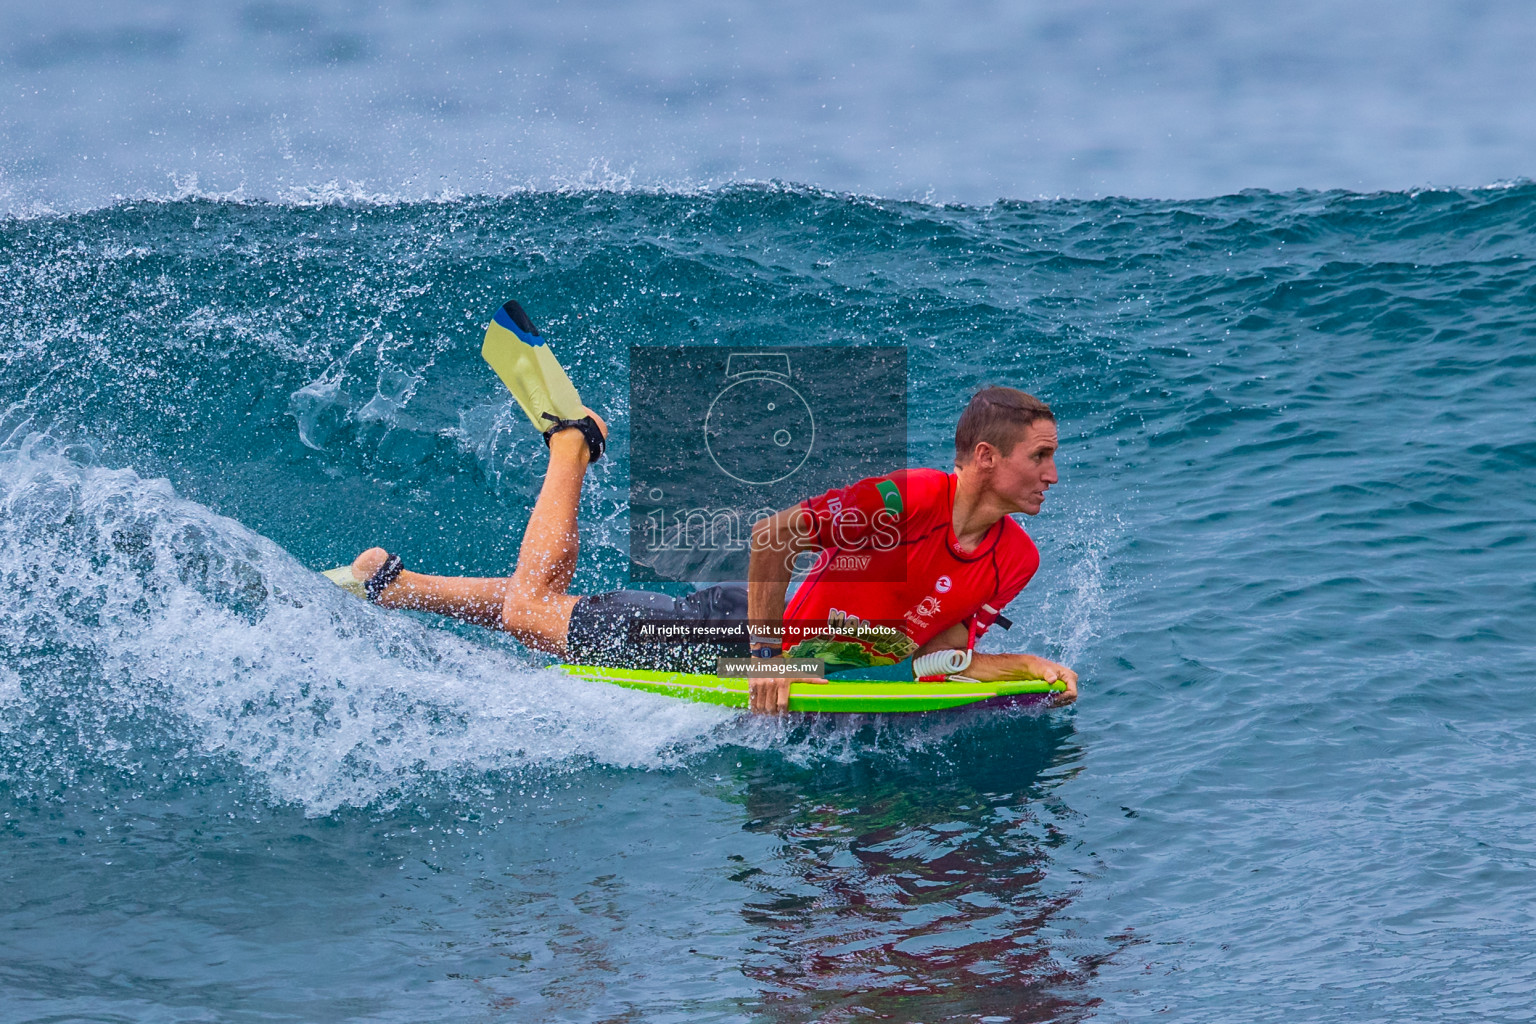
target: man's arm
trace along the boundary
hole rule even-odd
[[[753,527],[748,575],[748,626],[774,638],[782,638],[787,589],[793,575],[793,559],[801,552],[819,550],[814,539],[795,529],[797,518],[810,515],[802,503],[760,521]],[[749,685],[749,709],[756,712],[780,713],[787,710],[791,682],[798,680],[782,677],[753,677]]]
[[[1070,668],[1037,656],[1026,654],[994,654],[974,652],[971,663],[962,674],[981,681],[993,681],[1017,679],[1041,679],[1049,682],[1062,681],[1068,685],[1066,690],[1052,696],[1055,704],[1068,704],[1077,700],[1077,674]],[[969,638],[966,623],[960,623],[953,626],[921,647],[916,654],[920,655],[939,650],[965,650]]]
[[[1053,694],[1053,702],[1059,705],[1070,704],[1078,698],[1077,674],[1068,667],[1038,656],[1027,654],[988,654],[974,653],[971,663],[962,674],[981,681],[991,681],[1021,679],[1040,679],[1050,682],[1066,682],[1067,690]]]
[[[796,518],[809,515],[802,504],[781,511],[756,523],[752,532],[748,577],[748,617],[750,623],[763,625],[773,630],[781,630],[788,586],[792,578],[794,557],[802,552],[817,550],[818,544],[794,529]]]
[[[921,646],[914,653],[914,657],[940,650],[963,650],[967,648],[969,640],[969,631],[965,622],[961,622],[950,627]]]

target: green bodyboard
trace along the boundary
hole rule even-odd
[[[1067,684],[1036,679],[983,682],[890,682],[859,680],[839,681],[835,676],[824,683],[792,683],[788,710],[796,712],[852,713],[903,713],[942,710],[1003,698],[1065,691]],[[749,700],[747,679],[711,675],[577,665],[555,666],[571,676],[698,702],[745,709]]]

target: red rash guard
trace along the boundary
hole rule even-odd
[[[785,615],[785,652],[796,657],[820,657],[840,667],[893,664],[956,624],[970,622],[972,644],[1028,582],[1039,566],[1039,552],[1024,530],[1008,515],[992,526],[974,552],[960,553],[952,525],[956,476],[931,469],[915,469],[864,480],[805,501],[796,532],[813,539],[822,549],[812,570],[788,603]]]

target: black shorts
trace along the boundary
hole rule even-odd
[[[679,598],[647,591],[622,590],[583,597],[572,610],[568,631],[566,660],[571,663],[658,670],[713,673],[719,657],[749,657],[750,649],[747,631],[747,587],[735,582],[710,587]],[[740,639],[719,643],[693,642],[646,642],[635,639],[631,629],[644,622],[690,623],[705,626],[739,626]]]

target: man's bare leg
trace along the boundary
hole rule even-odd
[[[378,603],[384,607],[433,612],[491,628],[499,628],[501,609],[510,580],[501,578],[440,577],[405,570],[380,593]],[[360,579],[369,578],[388,558],[385,549],[376,547],[364,551],[353,563],[354,574]]]
[[[590,454],[581,432],[567,429],[551,437],[549,467],[525,533],[514,573],[508,578],[440,577],[404,571],[378,595],[381,606],[433,612],[513,633],[520,641],[536,649],[563,656],[571,611],[581,598],[567,593],[576,567],[579,550],[577,515],[582,485]],[[388,554],[380,547],[364,551],[353,563],[354,575],[365,580],[382,565]],[[606,437],[607,426],[592,413]]]
[[[570,616],[580,597],[568,593],[579,555],[577,515],[582,486],[590,455],[585,439],[577,430],[566,430],[552,436],[549,467],[522,541],[517,565],[505,591],[499,625],[532,648],[564,655]],[[595,417],[606,437],[606,426]]]

